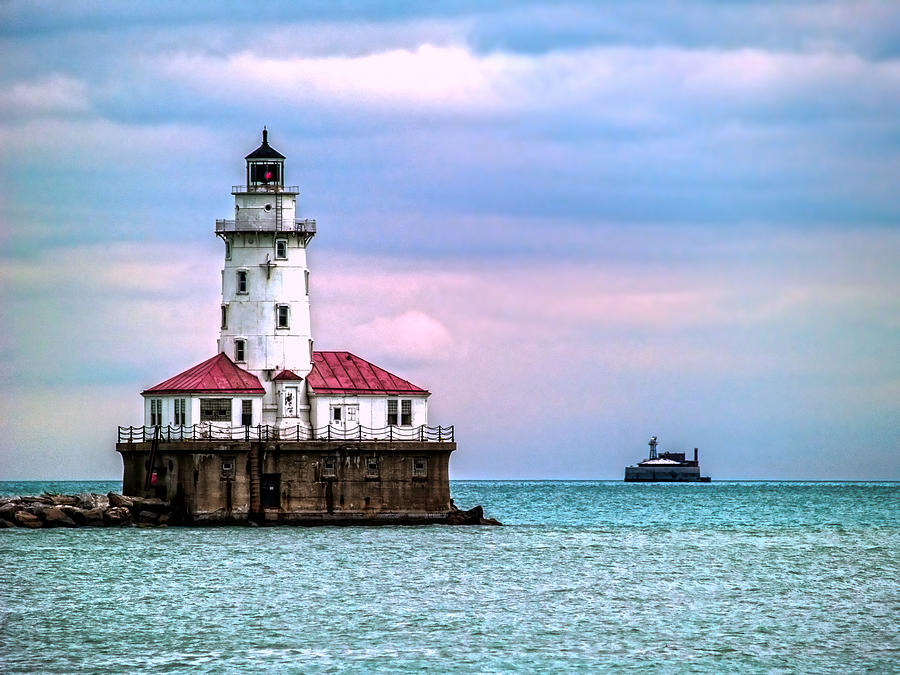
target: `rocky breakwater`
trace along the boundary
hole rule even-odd
[[[74,495],[45,494],[37,496],[21,496],[0,498],[0,529],[14,527],[34,529],[64,527],[121,527],[126,526],[149,527],[164,527],[169,525],[190,524],[180,522],[169,503],[153,498],[128,497],[111,492],[105,495],[90,493]],[[451,525],[502,525],[498,520],[485,518],[481,505],[465,511],[457,508],[451,501],[451,510],[446,520],[441,522]],[[235,524],[231,521],[223,520],[221,524]],[[205,524],[218,524],[213,521]]]
[[[33,529],[63,527],[119,527],[123,526],[156,527],[168,525],[172,519],[169,503],[156,499],[127,497],[114,493],[104,495],[86,493],[78,495],[43,494],[45,495],[0,498],[0,528],[21,527]]]

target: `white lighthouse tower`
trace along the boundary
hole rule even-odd
[[[316,221],[296,218],[299,188],[285,185],[284,156],[270,146],[264,127],[261,146],[246,156],[246,184],[231,188],[235,199],[235,216],[233,220],[216,220],[216,234],[225,242],[225,258],[222,276],[221,322],[218,351],[227,355],[240,367],[256,376],[265,390],[260,418],[253,419],[252,424],[277,425],[286,424],[308,426],[310,421],[305,381],[313,365],[313,341],[310,322],[308,246],[316,231]]]
[[[216,221],[215,233],[225,244],[222,283],[221,320],[216,355],[142,392],[145,399],[145,428],[166,427],[167,436],[229,439],[276,438],[300,440],[385,438],[426,441],[430,392],[348,351],[315,351],[310,322],[310,277],[306,250],[316,232],[315,220],[297,218],[298,187],[285,185],[285,157],[269,145],[265,128],[261,146],[246,156],[246,183],[231,188],[235,199],[235,218]],[[437,427],[438,443],[444,442],[444,431]]]

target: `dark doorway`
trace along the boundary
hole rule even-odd
[[[261,475],[261,502],[262,508],[280,508],[281,504],[280,489],[280,474],[275,473],[269,474],[265,473]]]

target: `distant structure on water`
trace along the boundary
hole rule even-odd
[[[456,449],[453,427],[428,425],[428,391],[347,351],[315,351],[310,318],[310,271],[306,251],[317,231],[315,220],[297,218],[298,187],[285,185],[285,157],[269,145],[265,128],[260,146],[246,157],[246,184],[232,187],[235,203],[234,220],[216,220],[215,234],[224,242],[221,317],[217,355],[143,391],[145,413],[142,427],[120,427],[116,448],[124,460],[123,494],[169,500],[187,522],[255,520],[261,522],[431,522],[444,520],[455,508],[451,505],[448,467],[450,454]]]
[[[665,452],[657,453],[657,436],[652,436],[649,442],[650,450],[649,458],[640,462],[635,466],[628,466],[625,470],[625,482],[710,482],[710,477],[700,476],[698,449],[694,447],[694,455],[693,460],[687,460],[684,453]]]

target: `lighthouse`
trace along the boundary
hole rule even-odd
[[[310,317],[310,276],[307,249],[316,232],[315,220],[297,218],[298,187],[285,185],[285,157],[268,143],[268,131],[263,128],[261,146],[246,156],[245,184],[233,186],[234,219],[216,220],[216,235],[224,241],[221,317],[218,351],[229,356],[235,364],[257,377],[265,391],[258,417],[240,420],[249,424],[310,426],[309,404],[304,383],[313,366],[313,341]]]
[[[454,427],[428,424],[428,402],[431,392],[348,351],[315,350],[310,315],[310,272],[307,250],[316,233],[316,221],[298,217],[299,188],[286,184],[285,156],[270,145],[265,127],[260,146],[245,157],[244,184],[233,186],[234,218],[215,221],[215,235],[224,243],[221,273],[221,312],[216,355],[144,390],[144,424],[119,428],[116,449],[123,458],[123,494],[169,500],[182,521],[189,522],[446,522],[453,512],[449,486],[449,458],[456,448]]]

